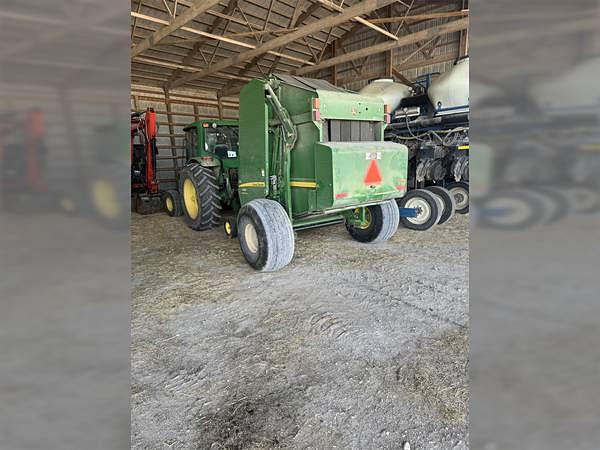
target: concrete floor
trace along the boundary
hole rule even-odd
[[[221,229],[198,233],[187,228],[182,220],[159,214],[132,217],[132,447],[137,448],[203,448],[222,449],[269,448],[314,448],[397,449],[407,439],[414,449],[467,448],[468,432],[468,216],[459,216],[429,232],[414,232],[401,228],[389,242],[373,246],[353,242],[342,225],[298,232],[295,259],[281,272],[266,274],[256,272],[245,263],[237,240],[228,240]]]

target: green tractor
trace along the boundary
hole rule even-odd
[[[184,215],[184,219],[188,226],[195,230],[204,230],[220,225],[220,210],[227,209],[234,211],[239,210],[240,206],[237,194],[237,180],[239,165],[238,153],[239,149],[239,128],[237,120],[222,120],[204,119],[190,124],[184,128],[185,136],[185,156],[187,163],[179,173],[179,190],[168,190],[165,197],[165,206],[169,215],[174,216]],[[210,192],[204,191],[198,192],[197,186],[211,186]],[[215,188],[219,195],[214,195]]]
[[[239,121],[207,120],[196,122],[185,128],[188,162],[179,175],[179,194],[170,192],[166,200],[172,202],[174,214],[182,213],[188,226],[196,230],[204,230],[220,225],[222,210],[229,209],[234,214],[223,223],[227,234],[231,238],[239,236],[241,250],[248,263],[257,270],[274,271],[286,266],[292,259],[294,251],[294,230],[345,222],[349,235],[357,241],[373,243],[388,240],[398,229],[400,212],[395,200],[406,193],[408,151],[405,145],[383,141],[384,130],[390,113],[381,100],[362,96],[334,86],[325,81],[286,75],[272,75],[265,79],[256,79],[248,83],[240,93]]]

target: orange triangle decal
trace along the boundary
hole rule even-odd
[[[382,179],[380,171],[376,160],[371,160],[369,167],[364,178],[364,183],[368,185],[377,184],[381,183]]]

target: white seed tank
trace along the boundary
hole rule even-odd
[[[468,111],[469,105],[469,58],[467,57],[458,61],[449,71],[445,72],[433,81],[430,86],[427,93],[430,100],[436,111],[436,114],[447,114]]]
[[[403,84],[395,82],[391,79],[380,79],[374,81],[362,88],[359,92],[360,95],[383,98],[384,104],[390,105],[391,111],[393,111],[399,106],[402,99],[411,96],[413,92],[412,88]]]
[[[600,83],[594,81],[600,72],[600,56],[582,62],[574,66],[560,75],[539,80],[530,90],[530,94],[533,100],[545,113],[553,115],[565,115],[590,113],[594,115],[599,115],[600,97]],[[589,81],[587,83],[581,80]]]

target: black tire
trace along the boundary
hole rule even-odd
[[[385,241],[391,238],[397,231],[399,224],[400,216],[398,208],[394,200],[390,200],[383,203],[366,207],[371,220],[366,228],[360,228],[346,223],[346,227],[350,235],[354,240],[365,243],[376,243]]]
[[[440,223],[441,217],[443,213],[445,208],[444,203],[442,199],[438,194],[431,192],[430,192],[433,196],[437,204],[438,210],[437,219],[435,223],[436,225]]]
[[[219,190],[215,174],[209,169],[203,167],[196,163],[190,163],[183,168],[180,172],[179,179],[179,192],[182,199],[181,203],[185,222],[191,228],[198,231],[205,230],[219,226],[220,222],[220,214],[221,210]]]
[[[469,202],[470,200],[469,187],[468,183],[460,181],[462,182],[451,182],[445,185],[445,188],[449,190],[453,195],[455,199],[456,207],[456,213],[461,214],[465,214],[469,212]]]
[[[452,218],[455,214],[456,210],[456,203],[453,195],[446,189],[442,187],[438,186],[429,186],[424,189],[438,195],[441,199],[444,205],[442,213],[438,222],[438,224],[442,224],[446,222]]]
[[[177,190],[168,190],[165,194],[164,201],[165,205],[165,209],[168,215],[172,217],[178,217],[183,215],[183,209],[181,200],[181,196]]]
[[[540,224],[543,219],[543,206],[538,199],[530,194],[527,190],[521,189],[511,189],[502,191],[496,191],[477,201],[478,209],[478,221],[481,227],[505,230],[515,230],[527,228]]]
[[[278,203],[272,200],[264,199],[255,199],[242,206],[238,215],[238,233],[241,250],[246,260],[254,269],[265,272],[277,271],[290,263],[294,254],[294,231],[290,220],[285,209]]]
[[[237,221],[235,218],[229,218],[224,221],[224,225],[223,225],[225,233],[229,239],[233,239],[237,237],[238,236],[238,232]]]
[[[439,219],[440,215],[438,204],[432,193],[421,189],[409,191],[406,195],[397,201],[399,208],[417,208],[419,214],[415,217],[400,217],[400,221],[403,226],[409,229],[420,231],[424,231],[429,229],[436,224]]]
[[[561,189],[567,198],[572,211],[577,214],[589,214],[596,213],[600,208],[600,199],[597,188],[583,185],[571,185],[573,186],[568,186]]]
[[[553,187],[543,186],[534,186],[526,189],[527,193],[534,198],[538,199],[542,207],[542,219],[540,222],[544,224],[552,224],[564,218],[570,212],[570,206],[567,198],[561,190]]]

